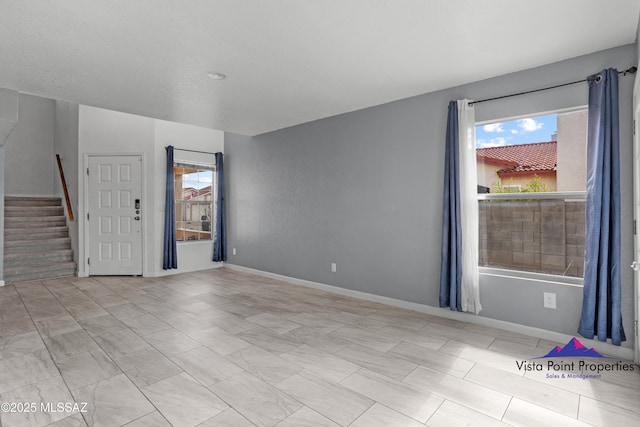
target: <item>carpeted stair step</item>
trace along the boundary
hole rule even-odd
[[[66,220],[64,216],[53,216],[51,217],[5,217],[5,229],[18,228],[42,228],[62,226],[66,226]]]
[[[76,265],[73,259],[73,254],[63,207],[60,198],[52,197],[39,197],[5,196],[4,215],[5,238],[4,245],[4,281],[8,283],[23,281],[72,276],[76,274]]]
[[[34,252],[26,254],[23,252],[19,252],[5,255],[4,264],[5,269],[17,267],[35,266],[48,265],[65,262],[73,261],[73,251],[70,249],[62,249],[60,250],[55,250],[39,252]]]
[[[61,206],[61,199],[56,197],[35,197],[13,196],[5,196],[5,207],[20,206]]]
[[[5,229],[5,241],[28,240],[39,240],[51,238],[64,237],[68,236],[68,226],[58,226],[56,227],[31,227],[13,228]]]
[[[31,240],[23,240],[5,241],[5,255],[16,253],[27,253],[37,251],[47,251],[65,249],[71,249],[71,241],[69,237],[60,237],[58,238],[53,238],[37,240],[29,239]]]
[[[5,265],[4,274],[4,278],[5,282],[10,283],[31,280],[45,279],[59,277],[73,276],[76,272],[76,263],[71,261],[72,262],[67,262],[38,266],[33,266],[13,267],[7,268]]]
[[[64,210],[62,206],[5,206],[4,210],[5,218],[14,217],[43,217],[60,216],[64,215]]]

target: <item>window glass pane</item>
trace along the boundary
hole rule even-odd
[[[175,191],[175,193],[176,201],[180,201],[185,200],[185,194],[183,191],[181,186],[176,186]]]
[[[583,277],[585,229],[585,200],[565,199],[560,197],[556,199],[534,200],[479,200],[479,227],[480,231],[479,250],[479,265],[485,267],[494,267],[575,277]]]
[[[175,207],[176,209],[176,221],[183,221],[186,219],[185,216],[185,203],[181,201],[176,201]]]
[[[478,190],[488,189],[488,193],[515,192],[549,192],[586,191],[586,159],[587,109],[499,122],[476,126],[477,170]]]
[[[197,189],[198,188],[198,184],[197,173],[190,173],[183,175],[183,180],[182,184],[185,191],[187,190],[191,190],[192,191]]]
[[[481,125],[476,127],[476,133],[478,193],[490,200],[479,200],[480,266],[581,277],[583,273],[585,229],[585,199],[573,196],[549,198],[547,194],[542,200],[533,194],[530,198],[523,198],[523,193],[584,192],[586,188],[586,153],[587,109]],[[494,193],[500,194],[500,199],[490,199]]]
[[[212,240],[211,227],[212,212],[213,210],[211,193],[213,177],[213,165],[207,166],[191,165],[177,162],[174,168],[175,180],[176,214],[177,241]]]
[[[181,241],[185,240],[184,231],[184,226],[182,221],[177,221],[176,226],[176,239],[177,241]]]
[[[176,200],[184,200],[184,186],[183,182],[184,174],[184,168],[179,167],[175,167],[174,170],[175,182],[174,189]]]

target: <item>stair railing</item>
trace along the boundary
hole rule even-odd
[[[56,153],[56,156],[59,172],[64,193],[66,204],[69,219],[70,223],[74,221],[74,218],[72,209],[69,196],[66,182],[61,161],[60,155]]]

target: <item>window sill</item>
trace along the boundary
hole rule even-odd
[[[507,277],[508,278],[520,279],[570,286],[583,287],[583,278],[576,277],[572,277],[549,274],[503,269],[487,267],[479,267],[479,274],[485,276]]]

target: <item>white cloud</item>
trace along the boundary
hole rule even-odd
[[[518,121],[518,125],[523,131],[528,132],[532,132],[539,129],[543,127],[543,123],[538,122],[535,120],[531,118],[527,118],[519,120]]]
[[[511,134],[518,134],[518,130],[516,129],[511,129]]]
[[[488,124],[483,126],[483,130],[486,132],[493,132],[500,133],[505,131],[502,123],[494,123],[492,124]]]
[[[507,145],[507,142],[505,138],[501,137],[496,137],[498,138],[486,139],[480,139],[476,140],[476,148],[483,148],[496,147],[503,146]]]

